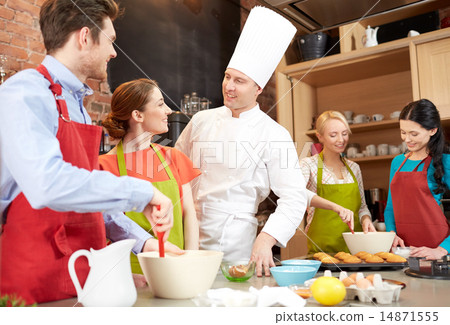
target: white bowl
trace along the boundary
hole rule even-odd
[[[202,250],[187,250],[185,254],[180,256],[178,255],[167,253],[164,258],[159,258],[159,252],[147,252],[138,254],[138,259],[146,279],[154,295],[161,298],[178,299],[188,299],[205,292],[210,289],[217,275],[223,256],[223,252]]]
[[[350,232],[344,232],[342,235],[349,249],[351,254],[355,254],[361,251],[365,251],[369,253],[374,254],[380,252],[389,252],[396,234],[393,232],[370,232],[366,234],[362,232],[356,232],[353,234]]]

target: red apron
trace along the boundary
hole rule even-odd
[[[395,174],[391,182],[390,188],[394,212],[397,235],[404,240],[406,246],[425,246],[433,248],[437,247],[450,233],[450,227],[444,214],[432,194],[427,182],[427,173],[431,160],[430,156],[421,161],[412,172],[401,172],[400,170],[409,157],[407,156]],[[425,163],[422,171],[416,171],[421,163]]]
[[[15,293],[22,297],[29,304],[64,299],[76,296],[76,292],[68,272],[68,259],[73,252],[80,249],[100,249],[106,246],[104,221],[101,213],[90,213],[58,212],[47,208],[36,210],[32,208],[22,192],[9,205],[6,221],[1,237],[0,276],[0,291],[2,295]],[[61,86],[53,82],[46,68],[41,64],[37,69],[51,83],[50,88],[55,97],[59,113],[59,128],[56,136],[59,141],[64,161],[68,162],[77,167],[89,170],[98,169],[98,152],[101,135],[101,127],[71,122],[64,97],[60,96],[62,92]],[[84,285],[89,269],[87,259],[79,259],[76,264],[76,269],[81,285]]]

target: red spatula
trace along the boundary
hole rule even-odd
[[[351,222],[349,222],[347,223],[350,229],[352,234],[354,234],[354,231],[352,227],[351,226]]]
[[[158,239],[159,251],[159,256],[161,257],[165,257],[164,244],[163,237],[165,232],[156,232],[156,235]],[[158,205],[157,208],[158,212],[160,209],[160,205]],[[161,224],[157,224],[156,226],[161,226]]]

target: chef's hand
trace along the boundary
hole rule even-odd
[[[362,229],[364,233],[372,232],[376,232],[376,230],[371,220],[371,217],[368,215],[364,215],[361,219],[361,223]]]
[[[173,225],[173,205],[171,200],[154,187],[154,194],[152,199],[148,205],[145,208],[143,212],[149,221],[151,225],[154,232],[165,232],[163,240],[166,241],[169,235],[170,230]]]
[[[391,252],[392,250],[392,249],[398,247],[396,246],[405,247],[404,242],[399,236],[395,235],[394,241],[393,242]]]
[[[343,207],[339,205],[335,204],[333,207],[333,211],[338,214],[341,219],[344,223],[348,224],[349,228],[353,230],[354,228],[354,215],[353,211],[350,210]]]
[[[264,269],[264,275],[268,277],[270,276],[270,267],[276,266],[273,260],[272,252],[272,248],[276,243],[276,239],[264,232],[260,232],[255,241],[253,245],[251,257],[250,261],[255,261],[256,265],[256,273],[257,277],[262,277],[262,272]]]
[[[431,260],[440,259],[444,256],[448,254],[447,250],[439,246],[435,248],[425,247],[415,247],[411,246],[410,256],[415,257],[424,257]]]
[[[142,250],[144,252],[159,251],[159,247],[158,240],[154,238],[149,238],[145,243]],[[182,255],[186,252],[177,246],[167,241],[164,244],[164,251],[166,252],[173,253],[177,255]]]

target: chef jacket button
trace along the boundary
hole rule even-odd
[[[133,207],[132,210],[132,211],[136,211],[137,209],[137,207]]]

